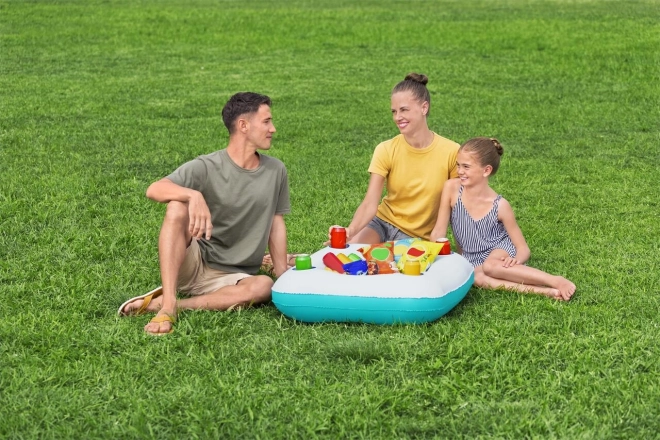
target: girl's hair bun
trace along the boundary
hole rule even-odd
[[[495,138],[490,138],[490,139],[494,146],[496,150],[498,155],[501,156],[503,155],[503,148],[499,141]]]
[[[412,73],[407,74],[403,81],[408,80],[412,81],[425,85],[428,83],[428,77],[425,75],[412,72]]]

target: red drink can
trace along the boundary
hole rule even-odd
[[[446,238],[439,238],[435,241],[442,244],[442,248],[440,250],[439,255],[447,255],[451,254],[451,249],[449,240]]]
[[[333,248],[339,248],[343,249],[346,248],[346,229],[343,227],[333,227],[330,232],[331,246]]]

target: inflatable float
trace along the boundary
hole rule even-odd
[[[303,322],[359,322],[379,324],[414,323],[423,323],[435,321],[455,307],[466,295],[475,280],[473,266],[459,254],[438,255],[426,272],[418,276],[412,276],[399,273],[371,275],[354,275],[340,274],[326,269],[323,258],[330,252],[336,255],[354,253],[366,245],[352,244],[343,249],[326,247],[311,255],[312,268],[306,270],[288,269],[274,284],[272,290],[272,302],[285,316]]]

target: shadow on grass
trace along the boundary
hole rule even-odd
[[[367,365],[378,363],[386,360],[390,360],[391,356],[378,346],[374,346],[372,342],[365,342],[357,340],[350,340],[329,344],[325,350],[327,361],[335,363],[337,362],[356,363]]]

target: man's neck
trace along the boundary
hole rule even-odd
[[[258,168],[260,163],[260,159],[255,147],[249,146],[242,142],[230,142],[226,149],[229,156],[236,165],[242,168],[250,170]]]

